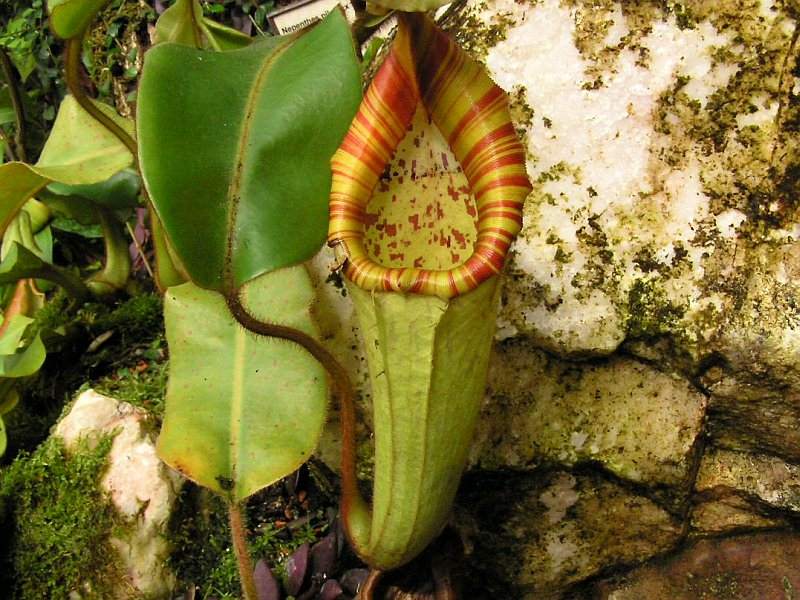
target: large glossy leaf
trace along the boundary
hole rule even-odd
[[[48,11],[50,15],[50,26],[55,34],[62,39],[69,39],[82,34],[91,23],[97,13],[110,0],[48,0]]]
[[[178,0],[160,16],[156,24],[154,43],[172,42],[197,48],[210,48],[216,50],[230,50],[244,47],[252,43],[252,38],[234,29],[224,26],[204,17],[202,7],[198,0]]]
[[[138,126],[142,174],[152,200],[177,255],[193,281],[202,287],[219,290],[239,285],[263,273],[308,259],[319,249],[325,237],[330,179],[329,158],[343,137],[361,98],[359,70],[346,18],[337,9],[314,28],[300,35],[264,39],[242,50],[214,53],[173,44],[158,45],[147,54],[139,95]]]
[[[103,181],[132,164],[133,157],[124,145],[109,131],[81,108],[72,96],[67,96],[61,104],[53,129],[37,163],[33,165],[16,162],[0,165],[0,231],[4,231],[13,217],[26,201],[52,182],[59,182],[72,185],[89,184]],[[131,122],[118,116],[108,105],[97,103],[98,107],[131,134],[134,128]]]
[[[320,364],[298,345],[284,340],[254,336],[235,323],[221,294],[187,283],[170,289],[165,296],[165,318],[171,361],[164,422],[158,442],[158,453],[164,461],[191,479],[234,500],[241,500],[294,470],[308,458],[317,443],[325,419],[326,391],[325,373]],[[303,267],[292,267],[272,272],[249,283],[245,289],[245,304],[260,319],[293,327],[314,335],[309,309],[313,294],[309,276]]]

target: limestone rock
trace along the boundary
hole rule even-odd
[[[800,589],[800,571],[796,568],[800,561],[800,537],[794,534],[760,534],[719,540],[701,540],[691,547],[666,561],[637,569],[625,577],[600,583],[594,597],[606,600],[707,600],[755,599],[764,600],[784,600],[796,597]]]
[[[702,536],[728,534],[736,532],[750,531],[758,529],[777,529],[789,526],[791,522],[772,513],[768,513],[761,507],[741,496],[729,492],[720,494],[708,494],[703,496],[701,501],[693,508],[691,515],[692,534]]]
[[[701,462],[695,486],[698,492],[736,492],[755,499],[771,507],[796,513],[800,512],[800,467],[786,463],[778,458],[724,450],[712,450],[705,453]]]
[[[544,0],[531,4],[502,0],[489,4],[473,1],[465,39],[490,38],[478,52],[496,81],[510,93],[519,128],[527,140],[533,191],[525,204],[523,232],[515,244],[500,322],[503,336],[524,335],[545,349],[564,355],[610,354],[626,340],[671,337],[673,349],[690,357],[695,367],[721,346],[744,356],[763,346],[759,356],[793,371],[798,325],[792,299],[798,291],[780,261],[764,266],[765,255],[782,246],[784,254],[796,254],[797,191],[800,140],[792,133],[797,115],[796,54],[792,49],[796,15],[789,6],[771,2],[727,2],[686,5]],[[726,327],[733,319],[743,327]]]
[[[651,501],[597,476],[579,475],[558,471],[527,476],[500,475],[470,477],[464,487],[463,502],[458,521],[472,547],[468,567],[473,589],[488,589],[490,598],[540,599],[559,598],[566,587],[613,566],[639,562],[672,548],[680,536],[680,525],[667,512]]]
[[[749,375],[746,370],[727,367],[713,367],[700,380],[709,389],[709,406],[714,416],[709,423],[709,433],[717,445],[730,448],[775,454],[796,461],[800,461],[800,429],[797,425],[800,420],[800,389],[787,388],[785,384],[766,377]]]
[[[125,568],[128,580],[120,583],[121,598],[126,596],[122,589],[132,588],[142,594],[161,598],[171,592],[174,585],[174,576],[164,567],[169,548],[163,536],[181,481],[180,477],[165,466],[156,455],[154,442],[147,424],[147,415],[128,404],[99,394],[92,390],[87,390],[76,399],[70,411],[56,426],[54,434],[62,438],[67,448],[74,448],[80,437],[99,440],[102,435],[115,434],[108,458],[108,467],[99,485],[108,493],[111,501],[121,515],[131,526],[110,541],[118,549],[120,562]]]
[[[617,358],[599,363],[584,364],[558,360],[523,343],[507,341],[496,348],[490,373],[489,395],[480,424],[472,459],[477,467],[492,469],[507,467],[526,468],[543,463],[571,465],[593,461],[622,478],[654,487],[667,485],[688,490],[697,437],[702,429],[707,400],[683,379],[661,373],[649,366],[630,359]]]

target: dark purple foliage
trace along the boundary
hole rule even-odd
[[[288,594],[295,596],[299,593],[303,586],[308,568],[310,548],[308,543],[304,543],[289,557],[286,563],[286,570],[287,580],[286,585]]]
[[[262,559],[257,562],[254,571],[254,581],[258,600],[281,600],[280,588],[278,583],[265,561]]]
[[[323,585],[319,594],[319,600],[337,600],[344,593],[342,588],[336,580],[328,580]]]
[[[144,248],[150,238],[150,232],[148,228],[146,220],[147,216],[147,209],[143,208],[136,208],[136,224],[133,231],[136,241],[129,244],[129,253],[133,262],[133,267],[134,271],[138,271],[144,269],[144,259],[138,249]]]
[[[320,576],[323,580],[332,574],[335,566],[337,554],[337,540],[336,535],[333,531],[326,536],[312,547],[310,552],[311,558],[312,576]]]
[[[297,596],[297,600],[317,600],[319,592],[321,588],[320,582],[313,580],[310,587],[301,594]]]
[[[356,595],[366,580],[369,573],[368,569],[357,568],[355,569],[351,569],[344,573],[339,579],[342,586],[347,592],[354,595]]]

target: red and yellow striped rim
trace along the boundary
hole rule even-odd
[[[471,59],[428,18],[418,14],[402,14],[393,48],[374,78],[343,142],[331,160],[333,175],[330,206],[328,244],[340,248],[347,259],[345,275],[364,290],[406,292],[450,298],[468,292],[502,270],[509,246],[521,228],[523,203],[531,188],[525,169],[525,153],[512,124],[505,92],[492,82],[481,65]],[[367,205],[383,171],[403,137],[420,101],[424,105],[459,161],[475,198],[477,209],[477,237],[473,253],[464,263],[447,270],[385,267],[370,259],[364,244]]]

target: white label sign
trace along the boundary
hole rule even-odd
[[[315,23],[323,18],[337,6],[341,4],[345,10],[348,20],[352,22],[354,16],[352,6],[350,2],[341,3],[340,0],[304,0],[270,13],[268,18],[274,33],[281,35],[293,33]]]

